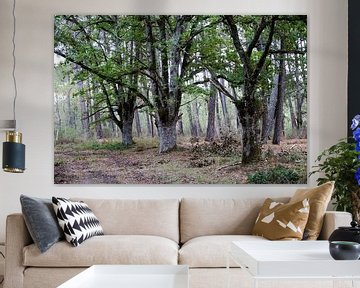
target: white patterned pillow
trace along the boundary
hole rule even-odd
[[[90,208],[83,202],[75,202],[64,198],[52,197],[52,201],[56,216],[58,220],[60,226],[63,230],[67,241],[75,246],[78,246],[87,239],[99,235],[103,235],[103,230],[98,219],[96,217]]]

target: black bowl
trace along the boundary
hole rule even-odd
[[[340,241],[331,241],[329,246],[329,250],[332,257],[336,260],[358,260],[360,256],[360,244],[356,242]]]

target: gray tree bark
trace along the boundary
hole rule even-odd
[[[80,96],[80,103],[81,117],[82,129],[83,133],[83,137],[86,139],[90,138],[90,132],[89,117],[89,113],[87,107],[87,100],[84,96]],[[78,85],[82,88],[82,83],[81,81]]]
[[[284,133],[283,121],[284,119],[284,111],[285,87],[285,82],[286,74],[285,65],[285,61],[283,56],[281,56],[279,63],[279,71],[278,92],[277,101],[275,111],[274,135],[273,138],[272,143],[275,144],[280,145],[282,137]],[[284,42],[282,38],[281,43],[281,50],[285,49],[284,48]]]
[[[276,73],[273,78],[273,87],[271,91],[270,95],[267,101],[266,106],[265,112],[263,116],[262,133],[262,134],[261,138],[263,143],[266,143],[270,136],[274,123],[276,103],[278,94],[279,78],[279,74]]]
[[[226,101],[226,97],[223,93],[219,92],[220,99],[221,103],[222,110],[224,122],[225,123],[225,127],[227,127],[228,131],[229,133],[231,128],[230,125],[230,119],[229,115]],[[224,81],[225,80],[221,79],[220,83],[224,86]]]
[[[164,126],[164,123],[160,122],[158,122],[158,130],[160,142],[159,150],[162,152],[169,152],[175,148],[176,146],[176,141],[177,137],[176,132],[176,122],[171,122],[170,125]]]
[[[195,124],[198,136],[202,135],[203,133],[201,126],[200,120],[199,109],[199,104],[196,99],[192,102],[192,109],[194,117],[194,124]]]
[[[101,121],[100,112],[96,112],[94,115],[94,119],[96,124],[95,125],[96,135],[97,139],[103,139],[104,137],[103,129],[102,126]]]
[[[75,129],[76,127],[75,114],[71,104],[71,90],[69,90],[66,96],[67,114],[67,125],[70,127]]]
[[[192,107],[190,102],[189,104],[186,105],[188,117],[190,127],[190,131],[191,137],[193,137],[197,138],[199,136],[197,128],[195,123],[193,119],[192,111]]]
[[[147,130],[147,136],[155,137],[154,136],[153,129],[153,125],[151,117],[148,111],[146,113]]]
[[[59,132],[61,131],[62,127],[62,121],[59,106],[59,100],[58,95],[55,94],[55,113],[56,117],[55,124],[56,129],[55,140],[58,141],[59,137]]]
[[[137,137],[141,137],[142,133],[140,118],[138,109],[136,109],[135,112],[135,122],[137,134]]]
[[[177,131],[178,135],[184,136],[184,131],[182,117],[180,117],[177,123]]]
[[[205,140],[206,141],[210,142],[214,141],[215,137],[215,116],[216,108],[215,110],[217,90],[211,83],[210,88],[210,95],[208,101],[208,109],[207,128]]]

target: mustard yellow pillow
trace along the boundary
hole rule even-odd
[[[309,213],[309,204],[307,199],[295,203],[291,203],[286,204],[274,201],[268,197],[265,201],[260,211],[252,232],[253,235],[262,236],[270,240],[283,240],[287,239],[296,240],[301,240],[303,235],[304,229],[308,219]]]
[[[293,197],[291,198],[289,203],[294,203],[300,201],[304,199],[308,199],[310,206],[310,211],[308,221],[305,228],[304,240],[316,240],[320,233],[322,228],[324,215],[331,198],[334,187],[334,181],[330,181],[314,188],[304,189],[298,189],[295,193]]]

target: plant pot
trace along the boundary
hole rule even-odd
[[[329,238],[329,242],[334,241],[345,241],[356,242],[360,244],[360,226],[357,225],[357,222],[353,221],[349,224],[352,225],[348,227],[346,226],[340,227],[337,229],[333,231]]]

